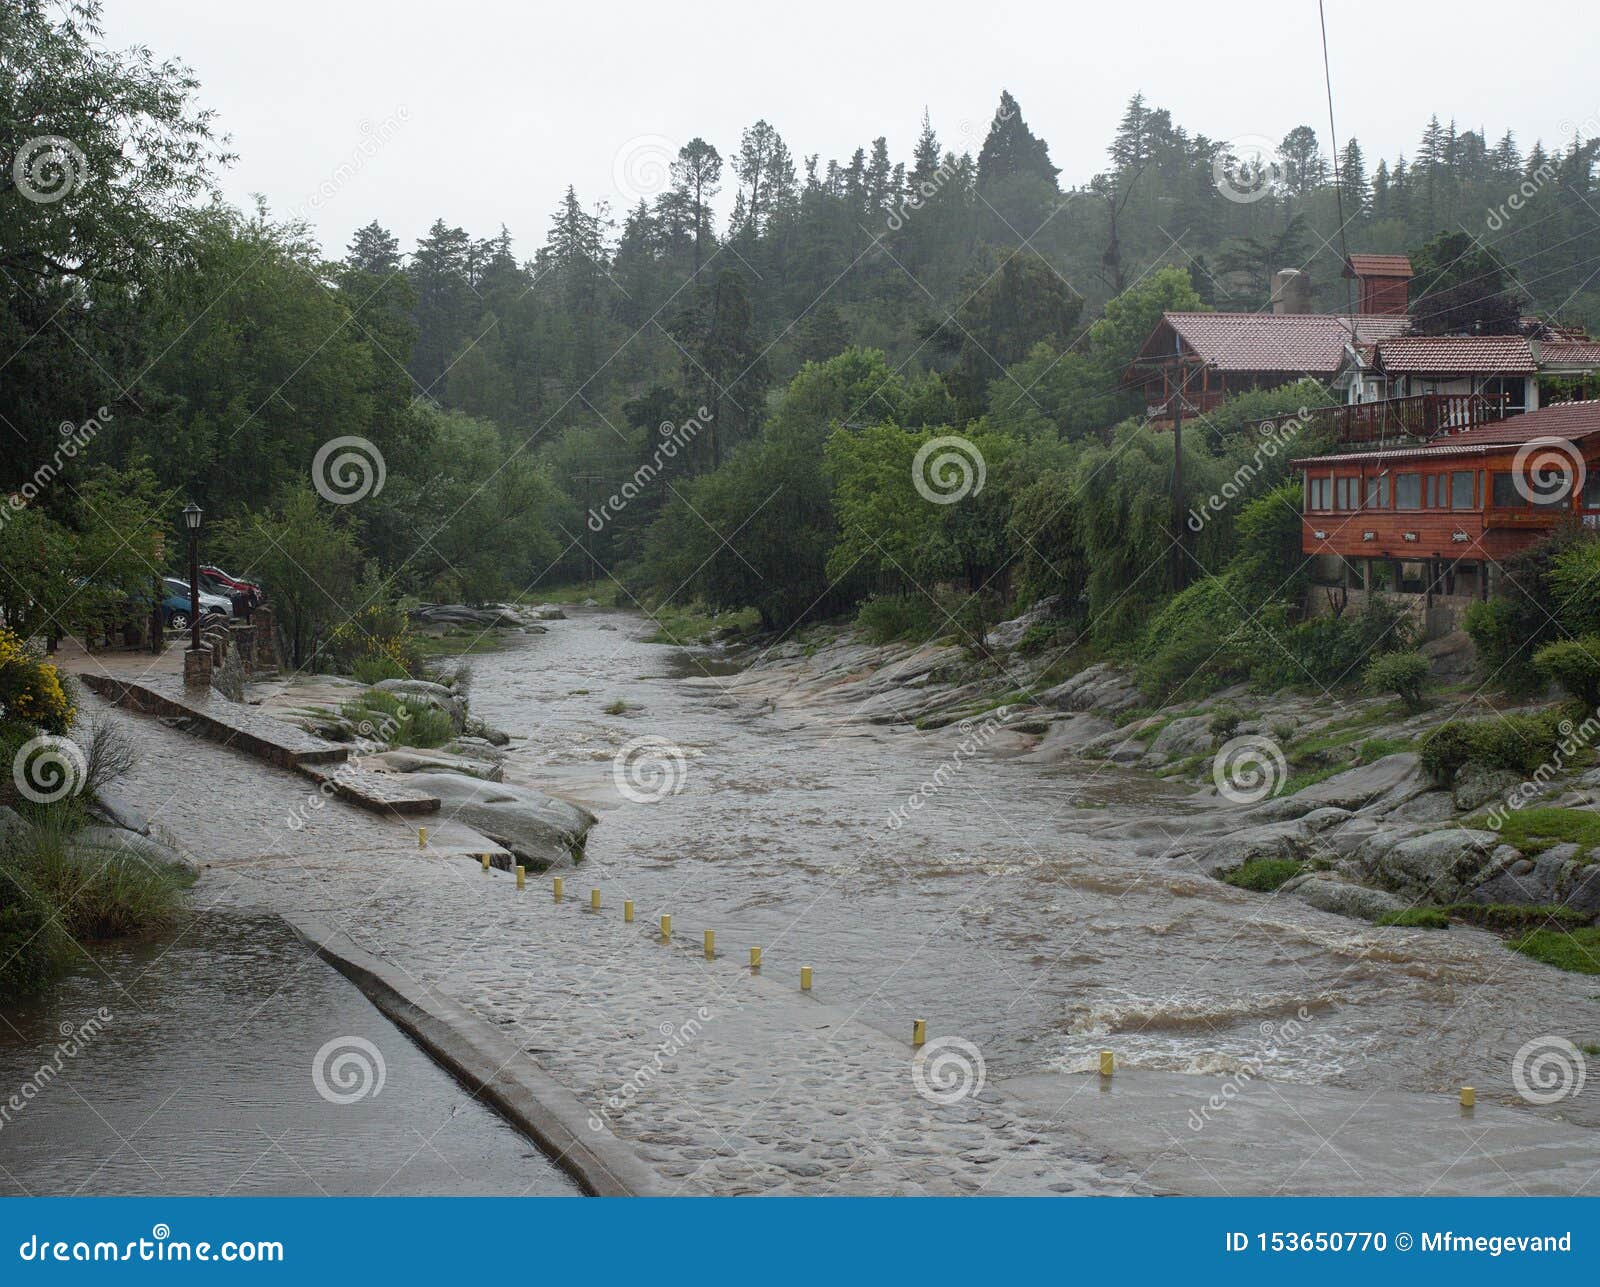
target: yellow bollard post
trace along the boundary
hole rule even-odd
[[[802,991],[810,991],[812,986],[812,967],[808,966],[803,966],[800,971],[801,979],[800,986]]]
[[[660,929],[661,935],[664,941],[670,941],[671,933],[671,914],[662,914],[660,918]]]
[[[554,901],[558,902],[562,901],[563,895],[563,879],[560,877],[554,877],[553,882],[552,889]]]
[[[526,868],[520,864],[515,868],[516,878],[516,888],[520,890],[524,889],[525,885]]]
[[[483,874],[488,874],[490,867],[490,856],[486,853],[481,855],[480,854]]]
[[[919,1047],[925,1044],[926,1034],[926,1025],[925,1020],[918,1019],[914,1021],[912,1044]]]
[[[1114,1072],[1114,1056],[1111,1050],[1102,1050],[1099,1054],[1099,1074],[1103,1077],[1111,1077]]]
[[[751,970],[757,970],[761,969],[762,948],[758,946],[749,948],[749,961]]]
[[[417,832],[418,838],[418,849],[426,848],[427,842],[427,827],[419,827]]]
[[[599,911],[601,907],[601,891],[597,888],[590,890],[590,906],[592,911]]]
[[[630,900],[624,901],[624,917],[625,923],[633,923],[635,916],[634,903]]]
[[[706,959],[711,960],[715,958],[715,935],[713,930],[708,929],[704,931],[704,954]]]
[[[1475,1107],[1475,1088],[1469,1086],[1465,1086],[1460,1089],[1459,1103],[1461,1107],[1465,1109],[1470,1109]]]

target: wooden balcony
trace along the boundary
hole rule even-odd
[[[1331,426],[1340,445],[1357,445],[1409,439],[1425,441],[1443,435],[1467,430],[1504,418],[1505,410],[1502,400],[1479,394],[1424,394],[1403,398],[1322,408],[1312,413],[1312,424],[1317,427]]]

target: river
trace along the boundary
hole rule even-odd
[[[584,866],[616,896],[634,898],[642,916],[670,910],[684,932],[713,926],[724,952],[762,944],[769,973],[811,965],[831,996],[888,1034],[904,1037],[915,1018],[977,1044],[995,1077],[1091,1068],[1105,1045],[1131,1066],[1217,1074],[1258,1067],[1269,1080],[1445,1093],[1473,1081],[1480,1097],[1516,1104],[1510,1065],[1523,1044],[1552,1033],[1583,1043],[1600,1040],[1600,984],[1523,959],[1486,931],[1382,929],[1313,909],[1291,897],[1250,894],[1206,878],[1165,845],[1102,840],[1092,830],[1109,819],[1156,823],[1176,840],[1200,819],[1183,790],[1131,771],[1076,760],[1050,767],[993,754],[951,761],[957,735],[838,720],[803,680],[804,660],[739,668],[644,640],[645,621],[626,611],[569,609],[569,619],[474,659],[473,711],[518,737],[506,776],[576,799],[600,813]],[[635,738],[664,737],[684,754],[680,791],[648,803],[623,798],[613,779],[613,757]],[[1550,1112],[1592,1125],[1600,1122],[1595,1084]],[[903,825],[890,825],[891,812],[927,782],[938,784]]]

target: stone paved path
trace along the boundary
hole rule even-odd
[[[449,848],[449,830],[437,831],[427,853],[417,851],[414,827],[331,800],[306,810],[315,793],[306,779],[107,706],[108,717],[126,722],[143,754],[123,788],[207,870],[194,892],[198,902],[314,914],[418,981],[515,1033],[526,1050],[618,1135],[687,1193],[1077,1193],[1129,1191],[1137,1174],[991,1088],[948,1105],[929,1101],[914,1084],[912,1051],[829,1004],[824,962],[811,995],[798,992],[798,962],[770,948],[759,978],[745,967],[746,943],[719,943],[720,959],[704,961],[694,908],[639,907],[636,924],[623,924],[620,890],[605,890],[603,912],[590,913],[583,872],[567,872],[568,898],[558,906],[540,877],[519,893],[510,874],[482,870]],[[654,930],[657,913],[674,912],[674,944],[663,946]]]

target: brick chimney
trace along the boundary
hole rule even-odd
[[[1312,294],[1309,273],[1299,269],[1284,269],[1275,273],[1272,281],[1271,310],[1275,314],[1294,313],[1310,313],[1312,309]]]
[[[1342,275],[1358,282],[1358,311],[1363,314],[1403,315],[1408,312],[1409,282],[1414,273],[1406,256],[1385,254],[1351,254],[1345,265]]]

